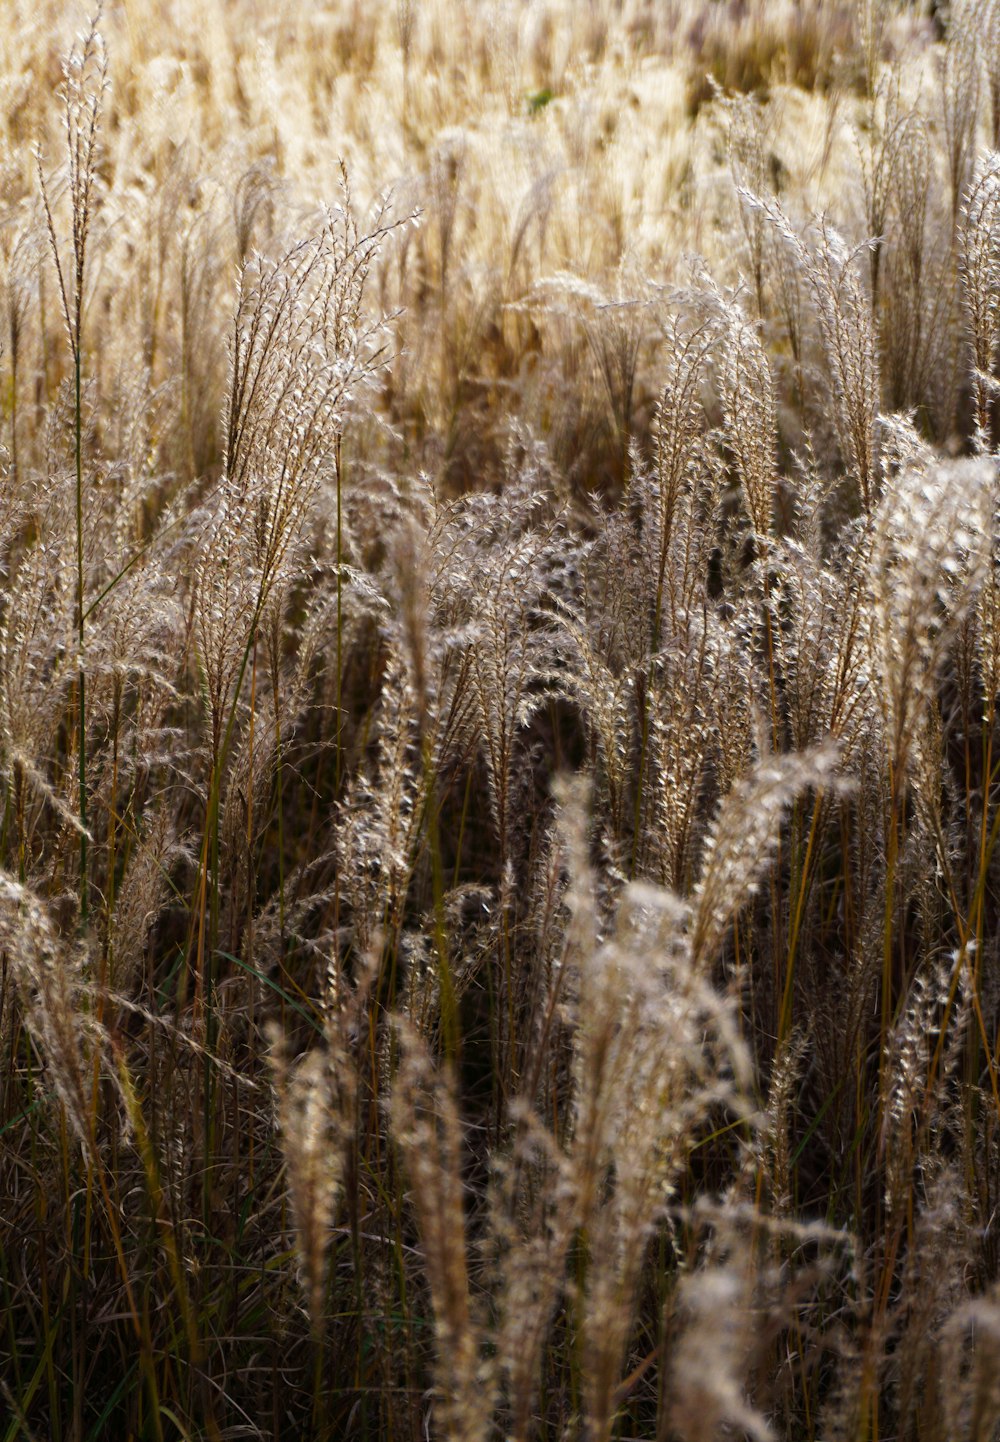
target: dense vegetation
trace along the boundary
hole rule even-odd
[[[996,400],[1000,306],[1000,2],[957,0],[933,14],[883,1],[530,0],[518,3],[121,0],[90,20],[72,6],[8,0],[0,85],[0,1442],[260,1438],[624,1439],[992,1439],[1000,1421],[1000,737],[1000,532]]]

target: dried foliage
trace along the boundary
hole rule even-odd
[[[195,1438],[706,1442],[735,1437],[986,1442],[998,1435],[1000,1114],[997,700],[1000,696],[1000,479],[995,403],[1000,321],[999,5],[956,1],[936,19],[883,0],[694,6],[686,0],[377,5],[136,0],[95,15],[74,46],[54,8],[10,0],[0,68],[0,1439]]]

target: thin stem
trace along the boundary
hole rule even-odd
[[[339,796],[342,764],[342,695],[343,673],[342,666],[343,644],[342,581],[343,540],[342,533],[342,434],[338,431],[335,442],[336,504],[336,591],[337,613],[336,656],[336,739],[335,762],[335,794]]]
[[[88,920],[88,834],[86,756],[86,683],[85,660],[83,496],[81,381],[81,363],[78,334],[74,360],[75,400],[76,536],[77,569],[76,586],[76,602],[78,657],[78,750],[80,837],[80,924],[85,927]],[[80,306],[78,297],[77,308],[77,326],[80,322]]]

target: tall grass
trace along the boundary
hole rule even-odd
[[[990,1439],[998,1434],[1000,1113],[997,364],[1000,264],[995,56],[976,44],[977,9],[955,3],[936,29],[917,6],[759,3],[397,4],[110,4],[90,21],[15,1],[1,54],[0,265],[0,1438],[590,1439]]]

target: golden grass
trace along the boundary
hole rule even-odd
[[[997,536],[998,157],[1000,3],[955,0],[942,22],[888,1],[332,0],[120,0],[97,14],[8,0],[0,62],[0,1442],[124,1438],[656,1439],[988,1439],[998,1435],[1000,1107],[996,711],[1000,666]]]

